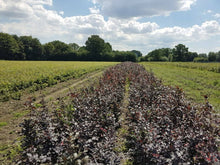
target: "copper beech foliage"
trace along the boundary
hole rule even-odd
[[[178,87],[172,88],[162,85],[161,82],[154,78],[152,74],[147,73],[143,67],[139,66],[135,66],[130,75],[130,103],[129,107],[131,124],[130,122],[130,130],[129,145],[132,150],[131,154],[134,159],[134,164],[210,164],[219,163],[219,155],[217,141],[216,139],[219,139],[219,118],[212,113],[213,110],[211,105],[207,102],[207,98],[205,98],[206,104],[202,106],[192,106],[190,102],[185,99],[182,89]]]
[[[122,126],[118,118],[121,114],[120,110],[124,96],[126,82],[129,83],[129,102],[127,120],[129,127],[129,132],[126,138],[126,154],[132,159],[128,162],[135,164],[219,164],[219,156],[217,140],[219,139],[218,119],[212,113],[212,108],[208,102],[202,106],[193,106],[185,99],[181,89],[163,86],[160,81],[155,78],[152,73],[148,73],[142,66],[134,63],[126,62],[112,67],[105,71],[96,88],[92,86],[76,93],[69,93],[68,98],[62,98],[58,100],[59,104],[49,107],[50,109],[44,105],[37,106],[30,102],[28,104],[31,109],[31,117],[21,124],[23,137],[22,144],[23,149],[18,164],[91,164],[120,164],[121,157],[116,148],[116,143],[117,139],[116,132]]]

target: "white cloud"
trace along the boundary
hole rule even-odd
[[[53,3],[53,1],[51,0],[0,0],[0,15],[6,18],[15,19],[22,19],[30,17],[34,14],[34,6],[43,5],[50,5],[50,7]]]
[[[166,47],[172,47],[177,44],[180,43],[187,44],[196,43],[202,41],[210,40],[213,36],[217,37],[218,35],[220,38],[220,24],[216,21],[212,20],[214,21],[207,21],[203,23],[200,25],[193,25],[195,26],[185,28],[176,26],[172,27],[160,28],[159,27],[156,23],[150,23],[151,25],[156,24],[155,28],[151,31],[139,33],[135,33],[143,26],[144,23],[135,22],[137,23],[135,24],[140,26],[136,26],[136,31],[133,30],[134,26],[129,29],[129,33],[127,33],[128,30],[124,28],[123,24],[113,31],[111,33],[105,34],[105,37],[109,40],[110,40],[114,47],[112,48],[120,49],[124,48],[130,50],[135,49],[140,50],[144,53],[157,48]],[[115,40],[110,36],[114,36],[118,37],[118,33],[120,37],[121,36],[120,40]],[[114,27],[113,25],[110,26]]]
[[[177,1],[178,4],[178,1],[180,5],[181,3],[180,8],[181,11],[188,10],[192,7],[190,6],[196,2],[196,0],[176,0],[172,2],[176,3],[174,2]]]
[[[62,16],[60,14],[55,11],[51,10],[47,10],[41,5],[34,5],[33,8],[34,12],[33,17],[35,17],[38,19],[32,20],[29,21],[38,21],[48,23],[50,25],[58,26],[63,24],[64,21]]]
[[[92,0],[95,6],[100,5],[100,12],[105,15],[111,17],[123,18],[140,17],[148,16],[163,15],[168,15],[172,12],[177,11],[182,11],[189,10],[192,4],[193,4],[197,1],[195,0],[137,0],[133,1],[123,0]]]
[[[214,11],[210,10],[207,10],[207,13],[212,13]]]
[[[202,13],[204,15],[209,15],[213,13],[213,11],[211,10],[207,10]]]
[[[108,22],[108,28],[113,30],[112,31],[118,30],[116,31],[121,31],[126,34],[139,34],[150,33],[154,31],[160,27],[155,23],[148,22],[142,23],[138,22],[138,19],[136,18],[131,19],[127,20],[119,20],[114,18],[110,18]]]
[[[59,13],[60,15],[64,15],[64,11],[60,11]]]
[[[220,26],[218,22],[213,20],[214,21],[208,21],[204,22],[201,26],[197,25],[195,25],[191,27],[187,28],[177,27],[165,28],[157,30],[153,33],[165,34],[170,35],[168,34],[176,35],[180,37],[182,36],[185,37],[197,37],[194,39],[199,39],[213,35],[220,34]]]
[[[214,20],[205,22],[200,25],[195,25],[185,28],[177,26],[161,28],[156,22],[139,22],[138,18],[133,16],[129,19],[119,19],[111,17],[106,19],[97,11],[93,11],[91,15],[81,16],[64,17],[62,12],[45,9],[44,5],[51,5],[52,1],[48,0],[42,1],[44,0],[23,0],[17,1],[9,0],[0,0],[0,18],[26,18],[24,19],[18,19],[5,23],[0,23],[0,31],[12,34],[23,35],[31,35],[40,39],[42,43],[56,40],[60,40],[66,42],[75,42],[81,45],[85,43],[86,39],[93,34],[98,34],[106,41],[112,43],[113,49],[126,50],[138,49],[144,53],[160,47],[173,47],[173,45],[180,43],[195,43],[202,40],[208,40],[214,36],[220,36],[220,25],[218,21]],[[190,5],[196,1],[187,0],[189,1],[178,1],[186,4],[184,5],[177,5],[182,3],[177,3],[176,9],[183,10],[189,9]],[[145,2],[151,3],[158,7],[156,4],[160,2],[159,0],[149,1],[139,0],[138,2],[147,3]],[[174,6],[170,6],[170,10],[164,10],[163,14],[170,11],[175,8]],[[112,3],[112,1],[108,1],[102,0],[103,3]],[[97,3],[102,1],[100,0],[92,0]],[[16,17],[15,14],[20,12],[20,15]],[[161,11],[165,8],[161,5]],[[132,4],[138,3],[133,1]],[[15,2],[13,6],[11,2]],[[3,13],[7,11],[9,13]],[[167,2],[172,0],[168,0]]]
[[[33,10],[29,4],[24,2],[25,1],[8,0],[0,0],[0,15],[5,17],[8,18],[25,18],[29,16],[29,15],[33,13]]]
[[[208,21],[204,22],[201,26],[201,30],[204,34],[208,35],[212,35],[219,34],[220,32],[220,26],[218,22],[213,20],[214,21]]]
[[[216,18],[220,18],[220,13],[217,13],[213,16]]]
[[[96,14],[100,13],[100,10],[95,6],[96,7],[89,8],[91,14]]]
[[[90,14],[92,15],[83,16],[79,16],[69,17],[63,18],[65,26],[67,29],[75,31],[79,33],[86,34],[99,34],[105,31],[106,23],[103,16],[102,16],[98,14]]]
[[[42,5],[47,5],[52,6],[53,4],[53,0],[15,0],[18,1],[23,1],[32,5],[38,4],[37,5],[41,4]]]

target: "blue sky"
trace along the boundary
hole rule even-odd
[[[129,0],[0,0],[0,31],[12,34],[23,35],[30,35],[39,39],[43,43],[49,42],[55,40],[59,40],[68,43],[76,43],[83,46],[90,35],[97,34],[107,42],[110,42],[114,50],[140,50],[144,55],[157,48],[169,47],[171,48],[180,43],[184,44],[188,47],[190,51],[195,51],[199,53],[207,53],[211,51],[215,52],[220,51],[220,0],[137,0],[133,1]]]
[[[90,13],[90,12],[89,8],[93,7],[93,5],[92,1],[86,0],[54,0],[53,2],[54,6],[52,7],[54,10],[61,11],[65,11],[64,13],[64,17],[76,16],[83,15],[83,16],[85,15],[89,15]]]

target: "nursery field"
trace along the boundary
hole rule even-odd
[[[121,63],[81,62],[21,62],[20,68],[27,66],[26,73],[31,72],[29,75],[35,74],[38,79],[29,79],[33,84],[28,88],[32,89],[34,84],[39,81],[38,88],[50,89],[50,85],[58,83],[55,87],[59,85],[64,86],[59,82],[66,81],[72,77],[76,78],[72,86],[74,89],[68,91],[61,97],[47,101],[44,99],[38,102],[30,97],[26,100],[20,100],[25,108],[20,111],[15,109],[10,112],[5,110],[6,115],[0,113],[0,118],[5,120],[0,127],[0,164],[73,164],[77,165],[96,164],[128,165],[159,164],[220,164],[219,142],[220,136],[219,119],[219,115],[215,113],[216,107],[212,107],[207,100],[213,98],[213,92],[219,88],[219,73],[202,69],[181,67],[175,64],[169,65],[169,63],[142,63],[140,64],[128,62]],[[192,89],[200,86],[201,104],[197,104],[195,98],[190,99],[185,97],[185,87],[190,79],[189,76],[194,80],[197,74],[197,86],[188,86]],[[16,62],[7,69],[8,73],[3,76],[22,74],[22,69],[12,69]],[[209,90],[205,88],[202,94],[203,86],[209,78],[209,87],[215,89],[206,93]],[[87,73],[95,71],[99,68],[98,77],[97,73],[86,76],[80,80],[77,78]],[[16,123],[20,123],[19,131],[16,134],[12,129],[12,125]],[[12,145],[5,144],[9,138],[16,143]],[[181,76],[186,83],[178,82]],[[18,81],[24,81],[26,76],[19,80],[19,76],[17,76]],[[34,70],[31,70],[31,64],[36,66]],[[218,106],[218,99],[217,102],[211,103]],[[77,81],[82,85],[79,88]],[[41,87],[44,83],[47,88]],[[56,82],[50,84],[49,80]],[[45,81],[45,77],[49,77]],[[181,87],[181,83],[185,85]]]
[[[165,62],[161,63],[159,62],[156,64],[160,64],[168,66],[173,66],[181,68],[195,69],[200,70],[209,71],[217,73],[220,73],[220,63],[201,63],[185,62]]]
[[[184,97],[182,89],[176,87],[174,88],[163,85],[160,80],[156,79],[152,73],[146,71],[144,67],[138,64],[125,62],[109,68],[103,74],[96,86],[91,85],[78,91],[69,93],[67,97],[61,98],[55,102],[53,106],[47,107],[44,103],[36,105],[30,102],[27,106],[30,108],[30,117],[21,124],[21,146],[20,155],[15,164],[112,164],[116,165],[123,164],[132,164],[136,165],[151,164],[219,164],[219,123],[218,116],[212,113],[214,111],[208,102],[202,105],[193,104]]]
[[[205,99],[204,100],[204,96],[208,96],[208,101],[212,104],[218,113],[220,112],[220,72],[219,74],[220,67],[220,63],[179,63],[175,62],[171,63],[164,62],[166,63],[160,62],[148,62],[146,63],[141,63],[149,72],[153,72],[157,78],[161,79],[165,85],[178,86],[183,89],[188,98],[196,102],[200,103],[204,103]]]
[[[10,98],[19,100],[23,92],[27,88],[29,88],[29,92],[33,92],[43,88],[52,86],[60,82],[66,81],[72,78],[78,78],[84,74],[100,70],[112,65],[114,65],[117,63],[107,62],[60,62],[38,61],[0,61],[0,101],[8,101]]]

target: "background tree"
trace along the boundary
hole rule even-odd
[[[93,61],[97,60],[101,60],[101,56],[107,45],[106,45],[104,40],[97,35],[91,35],[93,36],[89,37],[85,44],[86,45],[86,49],[89,53],[89,60],[93,60]]]
[[[15,60],[25,60],[26,59],[26,55],[24,51],[24,46],[22,42],[21,42],[19,37],[16,35],[12,35],[12,36],[16,41],[19,47],[19,51],[16,52],[15,56]]]
[[[68,44],[72,49],[74,51],[78,51],[80,47],[78,44],[74,43],[70,43]]]
[[[208,61],[213,62],[215,62],[217,57],[216,53],[214,52],[209,52],[208,57]]]
[[[123,62],[126,61],[125,54],[124,52],[116,51],[114,51],[114,57],[115,61]]]
[[[114,61],[114,53],[112,52],[105,52],[102,56],[102,61]]]
[[[198,57],[194,57],[193,62],[208,62],[208,57],[206,53],[202,53],[198,54]]]
[[[40,60],[42,57],[43,52],[43,48],[40,42],[37,38],[32,38],[32,36],[22,36],[21,35],[20,40],[24,46],[24,52],[26,55],[26,59],[29,60]]]
[[[172,55],[172,49],[168,48],[162,48],[160,49],[159,49],[162,57],[167,57],[168,58],[171,53]]]
[[[208,62],[208,58],[204,57],[195,57],[193,61],[194,62]]]
[[[101,61],[113,61],[113,57],[112,48],[111,44],[107,42],[108,43],[104,43],[104,48],[102,52],[101,53]]]
[[[51,43],[47,43],[43,45],[43,59],[47,60],[48,59],[49,59],[55,55],[52,53],[56,52],[54,51],[55,49],[53,44]]]
[[[132,50],[131,52],[132,52],[138,57],[136,58],[142,57],[142,53],[140,51],[136,50]]]
[[[9,60],[14,60],[17,52],[19,52],[19,46],[15,39],[10,35],[5,33],[0,33],[0,59]]]
[[[194,58],[198,57],[198,54],[195,52],[188,52],[187,60],[185,61],[193,61],[194,59]]]
[[[77,59],[83,61],[89,61],[89,56],[88,58],[89,54],[89,53],[85,46],[81,46],[83,47],[80,47],[77,53]]]
[[[173,53],[170,53],[168,56],[168,61],[171,62],[173,61]]]
[[[172,62],[172,58],[170,57],[172,54],[172,50],[169,48],[163,48],[159,49],[156,49],[148,53],[146,58],[144,58],[148,61],[169,61],[169,58]]]
[[[114,52],[114,57],[115,61],[123,62],[128,61],[136,62],[137,58],[136,59],[136,54],[130,51],[114,51],[113,54]]]
[[[69,54],[73,52],[73,51],[71,46],[63,42],[56,40],[51,42],[50,42],[44,45],[45,56],[46,56],[48,60],[67,60],[68,53]],[[70,58],[69,56],[68,58]]]
[[[197,56],[200,57],[208,58],[206,57],[208,57],[206,53],[201,53]]]
[[[218,51],[216,55],[216,61],[219,62],[220,62],[220,51]]]
[[[148,54],[148,57],[149,61],[161,61],[162,54],[159,49],[155,49],[157,50],[154,50]]]
[[[10,35],[6,33],[0,33],[0,59],[11,60],[66,60],[98,61],[162,61],[180,61],[209,62],[220,62],[220,52],[209,52],[208,57],[206,53],[198,54],[195,52],[189,52],[187,47],[185,45],[181,44],[176,45],[174,49],[166,48],[162,48],[153,50],[143,57],[141,52],[137,50],[127,51],[113,51],[111,44],[105,41],[97,35],[93,35],[88,38],[84,46],[80,47],[77,43],[71,43],[67,44],[58,40],[54,41],[41,45],[40,41],[36,38],[32,38],[32,36],[24,36]]]
[[[135,53],[131,51],[127,51],[126,53],[125,51],[125,61],[127,61],[136,62],[137,60],[136,54]]]
[[[181,44],[178,44],[178,46],[177,44],[173,50],[173,61],[183,61],[181,62],[187,61],[188,56],[187,58],[189,51],[188,53],[188,49],[185,45]]]
[[[106,43],[104,43],[104,49],[102,53],[104,54],[104,53],[108,52],[112,52],[112,47],[110,43],[108,42]]]

